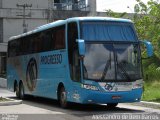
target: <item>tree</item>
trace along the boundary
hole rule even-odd
[[[151,0],[146,4],[145,4],[140,0],[136,0],[137,2],[137,3],[134,8],[134,12],[135,11],[133,22],[134,21],[136,29],[138,33],[140,39],[146,39],[151,40],[152,43],[154,47],[155,53],[156,55],[160,56],[160,52],[159,54],[160,48],[160,4],[156,1]]]
[[[124,16],[128,14],[125,12],[121,13],[117,13],[113,12],[110,8],[109,10],[106,10],[106,15],[111,17],[120,18],[124,17]]]

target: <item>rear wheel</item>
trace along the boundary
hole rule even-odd
[[[20,83],[19,90],[19,97],[20,99],[24,99],[25,97],[25,95],[23,83]]]
[[[108,103],[107,106],[107,108],[112,109],[113,109],[119,104],[117,103]]]
[[[67,108],[68,107],[67,98],[67,93],[64,87],[61,87],[59,91],[59,102],[61,107],[63,108]]]

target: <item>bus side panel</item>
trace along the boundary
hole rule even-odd
[[[26,55],[19,57],[12,57],[8,59],[7,72],[7,81],[8,89],[12,91],[14,90],[14,82],[16,79],[18,85],[19,83],[19,81],[22,80],[25,90],[25,94],[27,94],[44,97],[48,98],[52,98],[57,99],[57,90],[59,83],[63,83],[63,84],[67,83],[68,85],[67,77],[66,77],[68,72],[67,59],[67,55],[66,50],[56,50],[58,51],[45,52],[43,53]]]
[[[12,91],[14,91],[14,84],[16,80],[17,84],[20,82],[18,81],[22,79],[23,72],[21,71],[22,69],[22,62],[20,58],[21,57],[10,57],[9,59],[8,57],[7,64],[7,88]]]
[[[58,51],[54,51],[46,52],[38,54],[38,56],[33,55],[29,57],[30,61],[29,59],[28,66],[29,66],[31,60],[36,61],[36,71],[35,73],[35,68],[33,67],[34,74],[37,73],[34,78],[36,77],[36,78],[35,82],[32,82],[33,85],[31,87],[29,83],[25,85],[28,89],[28,94],[49,98],[53,98],[56,99],[57,97],[57,89],[58,85],[60,82],[64,83],[66,79],[66,66],[67,68],[66,61],[67,61],[66,54],[66,50],[56,50]],[[32,76],[28,78],[32,78],[33,74],[30,74],[30,76]],[[28,82],[26,79],[26,83]],[[34,58],[35,60],[32,59]],[[35,64],[34,61],[33,63]],[[29,80],[32,81],[34,80]],[[30,73],[30,71],[28,72]],[[33,88],[35,89],[32,89]]]
[[[35,80],[30,78],[29,73],[32,75],[32,78],[36,78],[35,76],[35,74],[38,69],[38,66],[35,67],[37,67],[35,70],[34,68],[34,64],[39,64],[39,58],[38,54],[32,54],[30,55],[26,55],[22,56],[12,57],[8,58],[7,69],[7,86],[9,90],[13,91],[14,89],[14,82],[16,81],[19,86],[19,84],[21,80],[24,86],[25,92],[25,94],[33,94],[34,96],[35,84],[36,79]],[[28,71],[30,71],[33,70],[31,74],[31,72]]]
[[[58,51],[43,53],[41,55],[40,65],[39,74],[39,78],[41,79],[38,79],[37,92],[38,96],[44,96],[42,97],[52,98],[56,99],[57,97],[57,89],[58,85],[60,82],[64,82],[66,78],[66,51],[64,50],[56,50]]]

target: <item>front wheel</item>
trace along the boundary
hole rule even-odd
[[[117,103],[108,103],[107,106],[107,108],[112,109],[113,109],[119,104]]]
[[[19,90],[19,97],[20,99],[24,99],[25,97],[25,95],[23,83],[20,83]]]
[[[63,108],[67,108],[68,107],[67,98],[67,93],[64,87],[61,87],[59,93],[59,102],[61,107]]]

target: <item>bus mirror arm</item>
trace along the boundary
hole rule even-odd
[[[85,41],[82,39],[77,39],[76,41],[78,42],[78,46],[79,54],[82,58],[85,56]]]
[[[150,42],[146,40],[140,40],[140,43],[144,45],[145,45],[147,54],[147,58],[149,58],[153,56],[153,47],[151,43],[152,42]],[[145,57],[144,59],[146,59]]]

